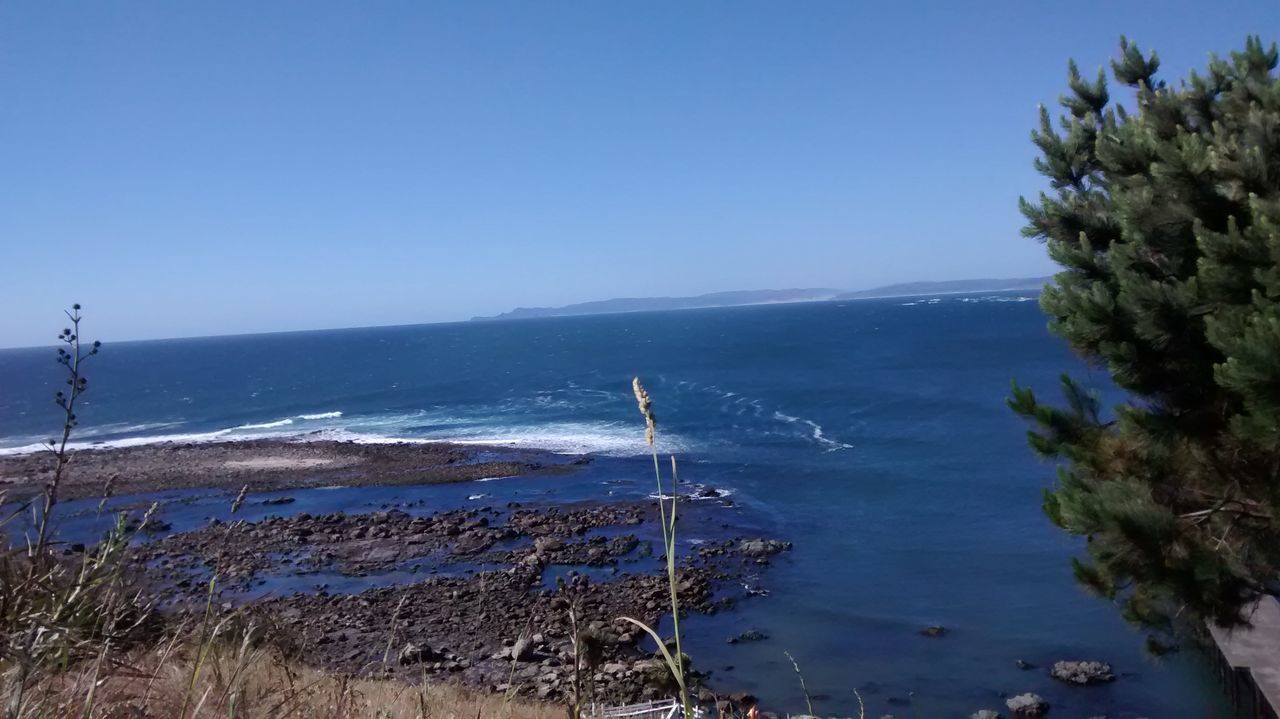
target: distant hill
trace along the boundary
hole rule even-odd
[[[865,290],[841,293],[834,299],[866,299],[882,297],[914,296],[934,294],[959,294],[1024,290],[1039,290],[1053,278],[1047,277],[1004,279],[984,279],[902,283]]]
[[[513,319],[586,315],[684,309],[737,306],[760,304],[814,301],[832,299],[841,294],[841,289],[807,288],[803,289],[727,291],[688,297],[620,298],[587,302],[552,308],[519,308],[494,316],[472,318],[478,320]]]
[[[497,320],[571,316],[753,305],[765,304],[820,301],[840,299],[859,299],[936,294],[956,294],[1024,290],[1039,290],[1050,277],[1032,278],[960,280],[949,281],[905,283],[852,292],[826,288],[727,291],[687,297],[618,298],[580,303],[557,307],[518,308],[498,315],[472,318],[474,320]]]

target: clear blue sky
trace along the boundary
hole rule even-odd
[[[858,288],[904,280],[1036,275],[1053,270],[1038,244],[1020,238],[1016,198],[1040,189],[1028,136],[1039,102],[1052,102],[1062,90],[1068,56],[1093,70],[1112,57],[1121,32],[1160,52],[1168,80],[1259,33],[1269,42],[1280,34],[1280,2],[752,2],[307,2],[2,3],[0,22],[0,347],[52,341],[66,303],[85,303],[96,338],[121,339],[453,320],[523,305],[554,305],[601,298],[803,286]]]

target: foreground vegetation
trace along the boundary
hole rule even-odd
[[[502,719],[564,719],[564,708],[526,702],[508,695],[482,693],[450,685],[346,677],[317,671],[296,660],[288,660],[273,648],[219,641],[215,645],[178,647],[171,644],[109,658],[110,668],[93,661],[73,670],[51,674],[32,690],[23,717],[186,717],[190,719],[245,717],[268,719],[299,717],[322,719],[473,719],[481,716]]]
[[[1243,51],[1212,62],[1174,87],[1157,78],[1159,58],[1122,39],[1120,59],[1112,62],[1113,77],[1134,92],[1131,105],[1112,101],[1103,71],[1090,82],[1071,64],[1064,114],[1056,128],[1046,109],[1033,139],[1042,153],[1036,164],[1054,190],[1022,205],[1029,235],[1044,241],[1052,258],[1065,268],[1040,299],[1052,329],[1090,362],[1103,366],[1131,399],[1106,417],[1096,396],[1064,377],[1065,408],[1044,404],[1029,390],[1015,386],[1011,407],[1036,424],[1030,438],[1035,451],[1064,463],[1043,505],[1051,520],[1067,531],[1088,538],[1088,561],[1076,561],[1076,574],[1085,585],[1122,604],[1126,617],[1156,630],[1152,646],[1158,650],[1185,629],[1199,629],[1206,619],[1230,626],[1247,621],[1247,608],[1260,596],[1274,594],[1280,567],[1280,82],[1274,74],[1280,54],[1251,37]]]

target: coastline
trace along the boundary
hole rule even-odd
[[[101,496],[110,482],[114,496],[180,489],[239,489],[247,484],[251,492],[336,486],[421,485],[472,481],[491,478],[565,473],[591,461],[589,455],[563,456],[546,450],[438,442],[365,443],[311,438],[297,437],[189,443],[160,443],[122,447],[76,449],[59,494],[67,500]],[[46,452],[0,456],[0,488],[14,500],[37,494],[51,473],[53,464]]]
[[[307,646],[305,665],[338,676],[455,683],[485,693],[560,704],[574,696],[577,627],[587,627],[600,655],[591,673],[596,700],[619,704],[670,696],[665,670],[644,636],[621,617],[634,617],[659,628],[669,600],[656,501],[642,496],[622,499],[606,488],[595,498],[483,502],[479,493],[458,509],[405,496],[373,505],[351,504],[336,512],[316,510],[314,489],[341,486],[426,486],[502,477],[563,475],[585,467],[592,457],[510,447],[408,442],[385,444],[278,438],[77,450],[62,491],[66,500],[100,497],[108,480],[138,534],[128,562],[155,605],[161,626],[177,628],[214,605],[219,622],[237,616],[269,628],[283,652]],[[678,561],[681,613],[713,615],[762,595],[761,576],[772,559],[790,549],[790,542],[728,529],[737,506],[720,493],[690,498],[688,539],[694,544]],[[183,498],[165,499],[149,524],[138,521],[142,509],[129,496],[173,489],[217,489],[232,494],[247,484],[249,517],[224,508],[207,517]],[[46,454],[0,456],[0,476],[10,487],[37,492],[49,464]],[[726,695],[712,689],[706,672],[689,672],[701,702],[711,705]],[[65,539],[63,553],[72,559],[93,550],[92,540]],[[92,525],[98,515],[73,512],[64,521]],[[298,490],[298,497],[260,497],[277,490]],[[736,683],[728,677],[714,683],[723,693]],[[209,571],[216,565],[218,581],[211,585]]]

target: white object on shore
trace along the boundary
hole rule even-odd
[[[591,719],[678,719],[682,713],[682,706],[677,700],[669,699],[615,707],[609,707],[597,710],[591,714]],[[694,717],[703,717],[702,709],[694,708]]]

